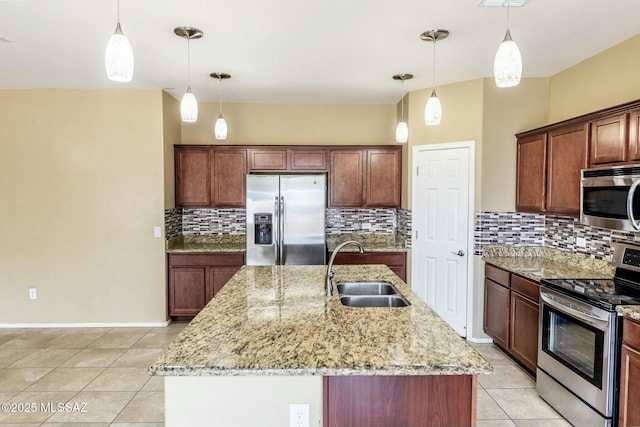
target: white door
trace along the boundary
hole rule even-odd
[[[461,142],[414,147],[413,193],[412,214],[413,233],[412,250],[412,278],[411,283],[413,290],[462,336],[466,338],[468,323],[472,317],[468,311],[472,306],[473,244],[473,192],[475,151],[473,142]]]

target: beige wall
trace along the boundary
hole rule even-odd
[[[1,90],[0,95],[0,191],[2,203],[0,262],[0,324],[41,323],[61,323],[162,322],[166,320],[166,296],[164,238],[153,238],[153,227],[163,225],[164,196],[162,92],[158,90],[137,91],[119,90],[97,91],[55,90]],[[33,301],[28,300],[28,290],[37,287],[38,299]]]
[[[166,209],[175,208],[175,190],[173,145],[181,143],[181,127],[180,102],[169,94],[162,91],[163,111],[163,117],[164,165],[164,190],[165,192],[164,205]]]
[[[182,124],[182,144],[323,144],[395,144],[395,104],[365,105],[343,105],[339,104],[325,105],[281,104],[223,104],[223,114],[230,130],[226,141],[216,141],[213,136],[213,125],[218,115],[219,107],[217,103],[200,103],[198,123],[192,124]]]
[[[640,98],[640,80],[638,76],[638,70],[640,66],[640,34],[590,58],[562,72],[553,75],[550,80],[550,106],[548,122],[552,123]]]

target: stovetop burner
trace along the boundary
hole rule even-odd
[[[541,284],[578,298],[611,311],[618,305],[640,305],[640,292],[626,285],[619,280],[615,279],[542,279]]]

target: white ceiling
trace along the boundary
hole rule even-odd
[[[436,44],[436,85],[492,76],[493,58],[506,29],[506,8],[480,7],[477,0],[187,0],[120,0],[120,21],[135,53],[135,70],[132,83],[116,83],[108,80],[104,70],[104,49],[116,23],[116,0],[0,0],[0,88],[163,88],[179,98],[186,87],[187,41],[173,34],[174,26],[194,26],[204,31],[204,38],[191,41],[192,90],[200,101],[218,101],[218,81],[209,77],[210,72],[228,72],[233,77],[223,83],[223,102],[316,103],[395,103],[400,99],[401,83],[391,79],[396,73],[413,73],[415,78],[404,83],[406,91],[430,87],[432,80],[432,43],[420,41],[422,31],[441,28],[451,31],[450,37]],[[639,33],[640,0],[529,0],[522,8],[510,8],[511,34],[523,53],[523,77],[538,77],[552,75]]]

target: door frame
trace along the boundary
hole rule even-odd
[[[445,150],[465,148],[469,150],[468,179],[468,214],[466,255],[467,269],[467,281],[466,338],[473,336],[474,302],[474,261],[475,257],[474,253],[475,227],[475,183],[476,141],[472,140],[464,141],[432,144],[418,145],[413,147],[412,159],[412,201],[411,206],[412,216],[417,212],[417,184],[418,180],[417,171],[417,158],[419,153],[426,151]],[[417,274],[417,270],[418,263],[414,256],[416,252],[412,249],[411,254],[411,283],[413,284]],[[412,248],[418,241],[415,237],[415,230],[414,225],[418,222],[412,217],[412,227],[411,233],[412,239]]]

